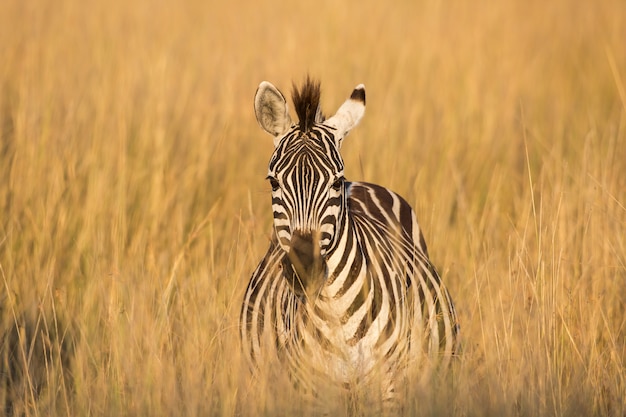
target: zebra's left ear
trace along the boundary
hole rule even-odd
[[[359,123],[364,114],[366,101],[365,94],[365,88],[363,84],[359,84],[353,91],[349,99],[342,104],[335,115],[326,120],[324,124],[334,127],[337,131],[338,146],[340,145],[342,140],[349,132],[353,128]]]

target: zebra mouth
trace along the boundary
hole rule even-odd
[[[326,276],[326,263],[320,252],[319,241],[313,233],[294,232],[292,235],[290,249],[287,256],[295,273],[290,282],[293,290],[299,297],[303,297],[307,300],[316,299],[325,280]]]

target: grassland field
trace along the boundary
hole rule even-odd
[[[451,374],[426,388],[405,387],[410,399],[404,413],[419,416],[626,416],[626,4],[622,1],[456,0],[304,2],[259,1],[81,0],[0,1],[0,405],[8,416],[250,416],[305,415],[310,411],[280,396],[282,380],[252,378],[240,351],[237,320],[246,282],[267,248],[271,231],[270,187],[264,181],[273,141],[256,125],[252,98],[260,80],[270,81],[287,93],[308,74],[322,81],[322,106],[331,115],[360,82],[367,87],[367,110],[363,121],[347,138],[342,149],[348,179],[375,182],[399,192],[415,207],[433,259],[454,299],[460,316],[463,350]]]

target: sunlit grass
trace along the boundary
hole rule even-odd
[[[415,207],[433,259],[451,292],[460,315],[463,351],[451,374],[434,381],[432,390],[407,386],[407,415],[625,415],[626,390],[626,60],[626,6],[610,0],[587,5],[558,0],[554,2],[344,2],[284,3],[135,1],[81,2],[72,0],[29,2],[10,0],[0,3],[0,314],[2,342],[0,403],[12,404],[3,411],[23,415],[267,415],[308,413],[306,406],[286,397],[288,383],[277,377],[252,379],[239,350],[237,317],[248,278],[266,249],[272,227],[268,186],[264,183],[272,142],[253,119],[252,98],[259,81],[270,80],[286,93],[308,73],[322,80],[322,103],[327,114],[334,112],[358,83],[367,85],[367,111],[362,123],[347,138],[343,147],[347,179],[375,182],[398,191]],[[333,408],[345,414],[347,402]]]

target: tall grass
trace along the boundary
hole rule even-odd
[[[0,294],[2,355],[0,397],[6,412],[21,415],[271,415],[307,412],[280,394],[280,382],[267,378],[252,380],[240,353],[236,320],[248,278],[266,249],[271,229],[271,211],[265,175],[272,144],[253,119],[252,98],[259,81],[268,79],[287,92],[308,73],[322,80],[325,112],[332,113],[358,83],[365,82],[368,98],[367,116],[342,147],[348,178],[380,183],[404,195],[416,208],[433,259],[453,295],[461,320],[463,352],[452,374],[427,391],[407,388],[412,398],[405,412],[415,415],[517,416],[626,415],[626,54],[626,5],[617,0],[580,4],[569,1],[366,1],[292,3],[237,0],[222,3],[199,1],[4,1],[0,3]]]

